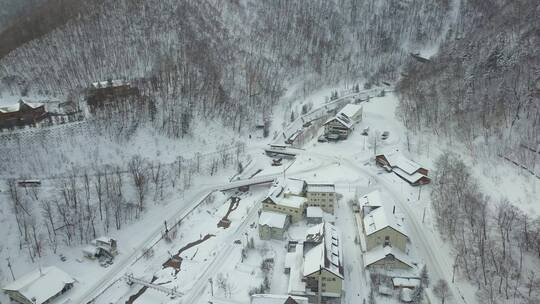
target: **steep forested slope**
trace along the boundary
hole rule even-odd
[[[3,1],[11,3],[0,4],[4,9],[0,9],[0,45],[0,58],[27,42],[47,34],[56,28],[62,26],[71,19],[76,17],[80,14],[90,14],[92,6],[86,1],[80,0],[26,0],[24,1]]]
[[[457,24],[449,32],[437,56],[429,63],[410,62],[400,85],[402,113],[409,126],[421,129],[432,129],[438,134],[457,137],[467,143],[471,147],[479,137],[487,140],[481,144],[489,144],[490,139],[500,143],[492,152],[502,154],[518,150],[517,146],[522,143],[535,147],[540,143],[540,54],[538,50],[540,46],[540,6],[537,1],[530,0],[522,1],[478,1],[464,1],[459,14]],[[534,168],[535,157],[534,153],[521,155],[521,161]]]
[[[21,16],[25,15],[25,11],[32,6],[42,2],[44,0],[21,0],[17,1],[9,0],[0,0],[0,31],[2,31],[11,23],[17,18]]]
[[[149,115],[140,119],[155,119],[153,124],[173,136],[183,135],[180,131],[197,115],[222,118],[225,125],[241,130],[260,117],[259,113],[270,116],[271,107],[281,95],[286,80],[304,81],[306,90],[324,84],[343,82],[352,83],[361,77],[376,81],[396,78],[398,68],[406,57],[409,48],[422,48],[438,37],[447,19],[449,8],[449,1],[387,1],[383,2],[339,0],[331,1],[191,1],[123,0],[103,4],[95,3],[92,14],[83,15],[41,39],[37,39],[12,52],[0,61],[0,77],[5,90],[15,92],[21,90],[44,94],[62,95],[79,90],[97,79],[115,78],[142,79],[143,92],[151,96],[159,109],[157,117]]]

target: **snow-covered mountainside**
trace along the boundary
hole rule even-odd
[[[540,5],[533,1],[415,0],[275,0],[127,0],[107,1],[31,0],[0,6],[0,230],[6,233],[0,245],[0,287],[8,286],[0,301],[28,296],[29,302],[43,302],[41,289],[63,291],[50,303],[185,303],[272,304],[291,294],[298,303],[532,304],[540,302],[540,211],[537,195],[540,184],[540,91],[538,63]],[[55,266],[68,274],[57,275],[67,282],[56,283],[46,273],[59,273]],[[288,178],[294,178],[298,191],[286,187]],[[362,203],[366,196],[375,192],[376,202]],[[268,193],[268,186],[284,191],[280,194]]]
[[[540,141],[540,76],[538,66],[540,62],[540,28],[537,21],[540,13],[540,5],[536,0],[526,1],[464,1],[458,12],[456,24],[449,31],[437,54],[427,64],[412,59],[406,67],[398,89],[401,94],[401,111],[405,120],[411,128],[418,130],[426,129],[447,137],[454,137],[466,143],[473,150],[479,151],[486,150],[493,156],[507,155],[532,170],[538,169],[538,158],[525,147],[536,149]]]

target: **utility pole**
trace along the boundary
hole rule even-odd
[[[318,283],[317,300],[317,304],[321,304],[322,300],[322,294],[321,296],[322,290],[322,282],[321,269],[319,269]]]
[[[419,201],[421,196],[421,191],[422,187],[420,186],[419,185],[418,199]]]
[[[13,280],[15,281],[15,277],[12,269],[12,265],[11,265],[9,257],[7,258],[6,259],[8,263],[8,267],[10,270],[11,275]]]
[[[211,294],[212,298],[214,296],[213,287],[213,282],[212,278],[209,278],[208,280],[210,284],[211,288]]]
[[[425,220],[426,208],[426,207],[424,207],[423,214],[422,222],[423,224]]]
[[[285,181],[286,178],[286,171],[293,165],[296,160],[295,158],[285,169],[284,167],[283,173],[283,177]]]

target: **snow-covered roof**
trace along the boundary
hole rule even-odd
[[[390,212],[389,208],[384,207],[380,207],[371,211],[370,213],[364,216],[363,222],[366,235],[370,235],[387,227],[390,227],[406,236],[407,238],[407,234],[401,222],[395,215]]]
[[[318,271],[324,268],[324,245],[325,244],[321,243],[311,249],[305,254],[304,259],[303,275],[306,276]]]
[[[409,174],[400,168],[399,167],[395,167],[392,171],[399,176],[406,180],[410,183],[415,183],[417,182],[422,178],[426,176],[418,172],[414,172],[413,174]]]
[[[350,128],[358,121],[354,120],[354,118],[358,113],[362,111],[362,106],[360,105],[352,104],[348,104],[333,117],[329,119],[324,123],[325,125],[334,120],[336,120],[346,127]]]
[[[335,185],[331,183],[308,183],[307,186],[307,192],[320,192],[331,193],[335,192]]]
[[[400,296],[400,300],[403,302],[404,302],[408,303],[413,301],[413,289],[409,288],[402,288]]]
[[[304,297],[293,296],[287,295],[262,294],[261,294],[255,294],[251,296],[251,304],[308,304],[308,298]]]
[[[18,112],[20,107],[18,102],[17,104],[6,106],[0,107],[0,113],[9,113]]]
[[[19,111],[22,104],[24,104],[33,109],[35,109],[44,105],[43,103],[35,103],[26,101],[22,99],[18,102],[18,103],[7,106],[0,107],[0,113],[10,113],[17,112]]]
[[[362,196],[358,199],[359,208],[370,207],[374,209],[378,207],[382,207],[383,205],[380,192],[379,190],[375,190]]]
[[[285,194],[288,195],[302,195],[304,191],[305,181],[300,179],[288,178],[288,179],[284,181]]]
[[[421,282],[422,281],[418,278],[400,277],[393,277],[392,280],[394,287],[401,287],[399,286],[408,287],[416,287],[420,286]]]
[[[289,263],[290,268],[288,290],[288,294],[296,295],[301,294],[299,295],[305,294],[305,283],[301,280],[303,280],[303,244],[297,244],[294,252],[292,252]]]
[[[337,114],[345,114],[348,118],[352,119],[355,116],[361,111],[362,111],[362,107],[361,105],[353,104],[348,104]]]
[[[349,129],[353,126],[354,122],[349,119],[348,118],[341,115],[337,115],[335,116],[330,118],[323,124],[325,125],[332,121],[336,120],[344,126]]]
[[[341,241],[341,234],[337,227],[331,224],[325,223],[325,255],[326,259],[325,264],[325,268],[335,274],[343,278],[343,253]]]
[[[398,249],[390,246],[379,246],[364,253],[364,266],[366,267],[383,259],[390,255],[391,255],[396,259],[402,262],[412,268],[414,265],[410,257]]]
[[[82,250],[85,255],[94,256],[98,254],[99,252],[99,251],[98,247],[92,246],[87,246],[82,249]]]
[[[289,269],[293,267],[294,267],[297,254],[296,252],[287,252],[285,256],[284,267],[284,268]]]
[[[59,293],[64,288],[66,284],[72,284],[76,281],[65,272],[54,266],[50,266],[48,267],[43,267],[41,270],[37,269],[32,272],[28,273],[17,280],[6,286],[2,289],[12,291],[17,291],[26,298],[31,301],[36,300],[32,303],[39,304],[45,303],[49,299]]]
[[[271,198],[275,203],[281,199],[286,196],[288,197],[293,196],[299,196],[303,195],[305,183],[305,181],[298,179],[291,178],[285,179],[281,178],[277,178],[272,185],[268,192],[267,197]]]
[[[404,155],[398,152],[394,153],[388,154],[384,154],[384,156],[389,163],[391,167],[395,167],[399,168],[409,175],[411,175],[421,168],[421,166],[415,162],[406,158]]]
[[[281,196],[284,190],[283,186],[278,184],[274,182],[270,188],[268,192],[267,197],[272,199],[274,201],[279,197]]]
[[[323,214],[322,208],[314,206],[310,206],[306,208],[306,216],[309,218],[322,218]]]
[[[108,80],[104,81],[94,82],[91,84],[93,88],[100,88],[115,87],[123,85],[129,85],[129,83],[122,81],[124,80],[120,80],[116,79],[118,80],[112,80],[110,83]],[[112,82],[112,86],[111,84]]]
[[[335,226],[328,223],[323,223],[324,227],[324,239],[320,244],[314,247],[305,254],[304,261],[304,267],[303,271],[304,277],[322,269],[324,269],[343,279],[343,265],[342,248],[340,232]]]
[[[296,208],[301,208],[307,201],[308,200],[304,197],[296,196],[289,196],[285,197],[279,197],[276,202],[278,204],[284,206]]]
[[[259,225],[264,225],[275,228],[284,228],[286,223],[287,216],[285,214],[269,211],[264,211],[260,213],[259,221]]]
[[[93,241],[95,242],[110,243],[115,240],[113,239],[115,238],[113,238],[106,236],[102,236],[97,238]]]

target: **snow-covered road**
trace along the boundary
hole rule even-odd
[[[119,257],[115,260],[115,264],[104,274],[104,279],[98,281],[87,289],[85,293],[72,299],[70,303],[89,303],[115,282],[122,276],[124,272],[140,258],[142,250],[160,241],[163,227],[162,222],[159,222],[148,236],[135,247],[131,251],[129,255]],[[167,218],[167,222],[174,223],[190,214],[208,195],[214,191],[218,191],[232,186],[237,187],[248,184],[264,182],[273,179],[283,173],[278,171],[277,173],[265,174],[249,179],[242,179],[231,182],[208,184],[198,184],[199,188],[197,192],[191,195],[184,200],[188,204],[182,204]],[[257,214],[258,208],[253,208],[248,216],[228,242],[223,243],[223,248],[219,250],[220,253],[208,268],[201,276],[200,281],[204,284],[196,284],[201,287],[194,288],[187,296],[191,300],[183,303],[194,303],[196,298],[204,291],[205,281],[212,274],[212,270],[220,265],[220,262],[232,249],[231,245],[245,227],[249,222],[253,222]],[[326,162],[317,163],[310,166],[303,166],[299,168],[292,167],[287,173],[290,174],[299,174],[313,172],[335,164],[333,160]]]

